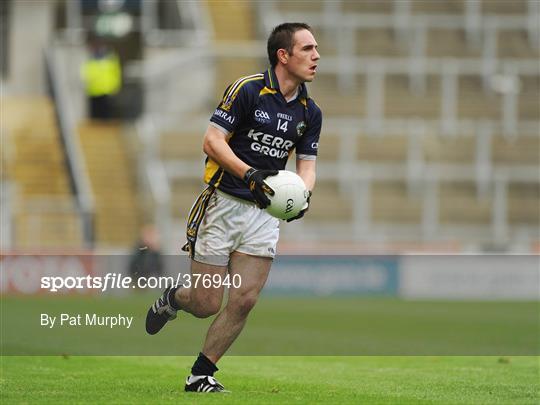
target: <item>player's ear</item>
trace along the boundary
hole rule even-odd
[[[277,56],[279,61],[283,64],[287,64],[288,60],[289,54],[286,49],[285,49],[282,48],[277,50]]]

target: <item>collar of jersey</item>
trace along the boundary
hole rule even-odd
[[[279,87],[279,83],[276,76],[273,68],[269,67],[264,73],[265,82],[265,86],[271,89],[275,90],[280,91]],[[308,97],[306,85],[302,83],[298,94],[297,99],[305,98],[306,100],[310,98]]]

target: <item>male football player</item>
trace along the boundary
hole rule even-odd
[[[212,116],[204,138],[203,149],[207,156],[204,180],[208,186],[196,200],[189,214],[187,226],[187,244],[183,247],[191,256],[191,273],[221,277],[239,275],[241,282],[238,288],[229,287],[228,302],[220,312],[224,291],[222,285],[205,288],[201,285],[188,287],[178,286],[168,288],[147,312],[146,329],[149,334],[155,334],[170,320],[175,319],[178,309],[200,318],[205,318],[219,313],[209,328],[202,350],[197,358],[185,383],[185,391],[210,392],[221,392],[225,389],[213,376],[218,369],[215,365],[239,335],[266,281],[276,249],[279,233],[279,221],[264,210],[270,203],[267,195],[274,192],[264,183],[264,179],[285,168],[289,156],[295,149],[297,174],[302,178],[311,194],[316,178],[315,165],[322,120],[321,110],[309,96],[305,84],[315,78],[319,57],[316,41],[309,25],[302,23],[284,23],[274,28],[268,39],[267,50],[271,67],[265,72],[240,78],[227,88],[222,100]],[[301,218],[306,213],[307,207],[295,219]]]

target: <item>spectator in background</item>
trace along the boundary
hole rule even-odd
[[[122,84],[122,76],[119,58],[115,51],[100,40],[92,36],[89,41],[90,58],[83,65],[81,71],[81,75],[84,82],[89,102],[89,114],[92,119],[101,120],[109,120],[112,116],[112,105],[111,101],[112,97],[119,92]]]
[[[129,271],[130,275],[134,281],[142,277],[148,278],[154,276],[161,276],[163,272],[163,262],[160,247],[160,241],[158,232],[154,225],[147,225],[142,228],[140,240],[139,240],[135,249],[132,254],[129,266]]]

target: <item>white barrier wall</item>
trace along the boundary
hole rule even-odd
[[[406,298],[467,299],[479,299],[492,300],[501,299],[536,300],[540,299],[540,256],[536,255],[443,255],[413,255],[401,257],[399,295]]]

